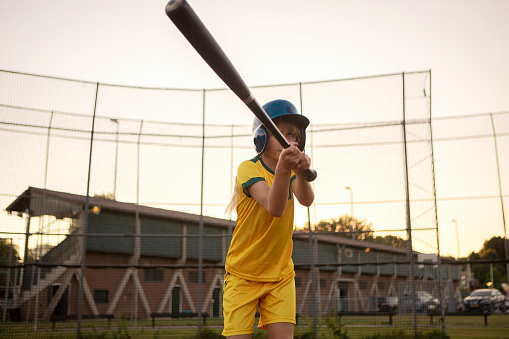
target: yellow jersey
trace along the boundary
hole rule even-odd
[[[249,195],[245,189],[258,181],[266,181],[271,187],[274,180],[274,173],[257,155],[254,159],[243,161],[238,168],[235,188],[241,193],[237,203],[237,219],[231,242],[226,259],[225,268],[227,272],[247,280],[267,282],[278,281],[293,273],[294,267],[292,259],[293,241],[292,242],[294,215],[294,198],[290,186],[287,205],[284,214],[278,218],[271,215]],[[291,183],[296,178],[292,171]]]

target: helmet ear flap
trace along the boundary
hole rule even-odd
[[[265,150],[267,143],[267,134],[262,124],[253,132],[253,139],[255,148],[257,155],[259,155]]]

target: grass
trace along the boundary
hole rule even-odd
[[[104,319],[84,320],[81,325],[83,338],[94,338],[111,339],[132,338],[151,339],[162,338],[197,338],[197,328],[196,319],[156,319],[155,328],[152,328],[152,320],[138,320],[135,328],[133,320],[121,319],[115,319],[110,322]],[[509,314],[496,314],[488,317],[488,326],[484,326],[484,319],[483,315],[466,317],[458,316],[446,316],[446,333],[452,339],[495,338],[509,338]],[[398,331],[404,331],[410,335],[413,333],[412,326],[412,317],[408,315],[395,315],[393,319],[393,324],[389,325],[389,316],[342,316],[341,320],[335,319],[336,324],[340,324],[344,332],[351,338],[363,338],[378,335],[389,335]],[[10,322],[0,323],[0,338],[33,338],[37,339],[76,338],[76,321],[57,322],[54,331],[51,322],[38,322],[37,331],[33,332],[34,324],[23,322]],[[222,319],[218,318],[209,319],[206,326],[202,326],[204,336],[201,338],[221,338]],[[440,317],[434,317],[432,326],[427,316],[418,316],[418,330],[421,334],[431,330],[441,330]],[[301,317],[295,331],[295,338],[308,338],[313,331],[311,318]],[[320,323],[316,331],[319,338],[332,338],[330,320],[327,327],[325,317]],[[253,338],[267,338],[265,331],[256,329]]]

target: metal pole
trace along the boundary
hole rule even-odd
[[[345,189],[350,191],[350,200],[351,208],[350,223],[352,230],[352,239],[356,240],[356,232],[354,222],[354,215],[353,208],[354,210],[353,197],[353,191],[351,187],[345,187]]]
[[[204,200],[203,202],[204,192],[204,168],[205,146],[205,104],[206,92],[207,91],[203,90],[203,97],[202,120],[202,153],[201,176],[200,211],[199,227],[198,248],[198,305],[198,336],[202,335],[201,334],[202,328],[202,307],[203,271],[203,237],[204,229],[203,210]]]
[[[233,196],[234,193],[235,188],[236,190],[236,177],[234,173],[234,160],[233,162],[234,154],[234,125],[231,125],[230,151],[230,191]],[[230,212],[229,215],[228,231],[228,235],[225,240],[226,240],[227,244],[225,244],[226,249],[226,253],[228,251],[229,245],[231,242],[232,235],[233,231],[234,223],[232,219],[233,212]],[[225,256],[224,261],[227,260]]]
[[[313,338],[316,339],[318,338],[317,334],[318,320],[318,304],[317,285],[315,268],[315,264],[317,261],[317,250],[315,240],[313,234],[311,223],[311,218],[310,209],[308,206],[307,211],[308,217],[309,237],[309,241],[311,253],[311,262],[310,267],[311,279],[312,295],[312,299],[311,311],[313,318]],[[300,112],[303,114],[302,85],[302,83],[299,83]],[[313,190],[314,188],[314,181],[313,183]]]
[[[493,115],[494,114],[490,113],[491,122],[493,131],[494,142],[495,152],[497,167],[498,176],[499,190],[500,202],[502,211],[502,215],[504,235],[504,245],[506,265],[506,274],[509,284],[509,253],[507,235],[506,225],[505,212],[503,201],[502,187],[501,184],[500,168],[498,154],[497,140],[494,123],[493,119]]]
[[[452,219],[452,222],[455,223],[456,236],[457,244],[457,259],[461,258],[460,257],[460,247],[459,234],[458,223],[456,219]]]
[[[2,321],[5,322],[7,309],[9,307],[8,302],[8,294],[10,286],[10,275],[11,275],[10,271],[10,267],[12,263],[13,242],[13,240],[11,237],[11,241],[8,254],[8,266],[6,274],[5,292],[4,297]]]
[[[48,129],[47,136],[46,153],[45,164],[44,185],[44,189],[48,188],[47,187],[47,180],[49,160],[49,155],[51,135],[52,122],[54,114],[53,110],[51,113]],[[37,281],[35,303],[34,318],[34,322],[33,331],[35,332],[37,329],[38,321],[39,301],[40,289],[41,269],[38,265],[37,270]],[[42,254],[43,238],[43,232],[44,216],[39,216],[39,236],[40,242],[38,252],[38,262],[41,263]],[[46,191],[44,191],[43,196],[43,200],[47,199],[46,198]]]
[[[417,322],[415,306],[415,292],[414,269],[414,263],[412,241],[412,231],[411,224],[410,203],[409,182],[408,165],[408,156],[406,132],[406,117],[405,94],[405,73],[402,73],[402,104],[403,112],[402,128],[404,144],[404,164],[406,201],[406,227],[408,242],[408,256],[410,265],[409,270],[409,278],[411,302],[414,333],[415,337],[417,334]]]
[[[28,258],[28,246],[30,234],[30,228],[31,218],[29,209],[28,208],[25,210],[26,218],[27,218],[26,223],[26,230],[25,237],[24,252],[23,261],[20,274],[20,284],[18,296],[18,299],[21,299],[21,292],[23,289],[24,278],[25,272],[24,273]]]
[[[91,171],[93,148],[93,142],[95,123],[97,104],[99,84],[98,82],[96,85],[96,91],[94,108],[92,120],[89,157],[88,169],[87,188],[83,221],[82,227],[83,231],[80,265],[80,273],[78,297],[77,320],[77,338],[80,338],[82,315],[83,298],[84,288],[85,271],[86,255],[88,231],[90,197],[89,198],[90,188]]]
[[[438,292],[442,307],[444,305],[443,295],[441,285],[442,287],[441,269],[442,265],[440,253],[440,241],[438,219],[438,215],[436,193],[435,169],[433,141],[433,131],[431,121],[432,112],[431,99],[432,95],[431,86],[431,70],[429,70],[429,123],[430,133],[431,153],[432,167],[433,189],[433,200],[435,212],[436,239],[437,243],[437,253],[438,275],[439,288]],[[445,309],[441,307],[441,318],[442,336],[446,338]]]
[[[139,210],[140,172],[140,149],[142,130],[143,124],[143,120],[140,121],[140,126],[137,145],[137,172],[136,195],[135,225],[135,238],[134,261],[137,266],[141,255],[141,240],[140,236],[141,232],[141,223],[139,214]],[[141,288],[138,283],[139,282],[138,275],[138,269],[135,267],[133,271],[133,286],[135,287],[134,294],[134,314],[133,319],[135,329],[137,326],[138,301],[139,295],[139,288]]]
[[[314,232],[311,225],[310,218],[310,210],[308,206],[308,215],[309,237],[309,245],[311,253],[310,259],[311,263],[310,266],[312,298],[311,307],[311,312],[313,319],[313,338],[316,339],[317,337],[317,330],[318,324],[317,317],[318,303],[316,274],[315,269],[316,271],[315,265],[317,258],[315,248],[315,243],[313,234]]]
[[[109,120],[116,124],[116,145],[115,156],[114,175],[114,182],[113,197],[115,201],[116,199],[117,178],[118,162],[118,152],[119,132],[119,123],[118,119],[111,119]]]
[[[494,287],[494,282],[493,267],[493,263],[490,263],[490,288],[493,289]]]
[[[39,301],[40,288],[41,270],[40,266],[37,266],[37,280],[36,291],[34,311],[34,322],[33,331],[36,332],[37,330],[38,321]],[[43,216],[39,216],[39,229],[37,257],[37,260],[40,265],[41,262],[42,255],[43,235]]]

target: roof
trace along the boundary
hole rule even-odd
[[[73,218],[79,215],[84,209],[87,197],[86,196],[33,187],[29,187],[6,208],[6,211],[10,213],[16,212],[23,213],[29,212],[30,216],[52,215],[58,218]],[[200,222],[201,216],[199,215],[145,206],[132,203],[127,203],[99,197],[89,197],[89,206],[97,206],[104,210],[109,210],[124,213],[134,213],[138,212],[141,215],[159,218],[169,219],[196,224]],[[211,217],[203,216],[203,222],[210,226],[228,227],[234,222],[230,220]]]
[[[312,235],[316,239],[321,243],[331,243],[335,244],[342,245],[352,248],[370,249],[375,250],[397,254],[407,254],[407,249],[405,248],[395,247],[378,243],[367,241],[356,240],[344,237],[336,236],[328,234],[323,234],[317,233]],[[300,231],[294,231],[293,235],[293,239],[309,239],[309,233]]]
[[[72,218],[76,217],[84,210],[87,196],[32,187],[29,187],[6,208],[7,212],[11,213],[15,212],[24,213],[28,210],[31,216],[51,215],[60,218]],[[102,210],[108,210],[123,213],[137,213],[144,216],[175,220],[177,221],[198,224],[200,221],[200,215],[145,206],[132,203],[127,203],[113,200],[101,197],[89,197],[89,207],[98,206]],[[329,243],[347,246],[351,248],[371,249],[386,252],[405,255],[407,252],[406,248],[399,248],[372,242],[356,240],[344,237],[332,236],[329,234],[313,234],[314,238],[322,243]],[[203,216],[203,223],[209,226],[226,227],[234,225],[234,221],[218,218]],[[309,233],[301,231],[294,231],[293,235],[293,239],[309,239]]]

